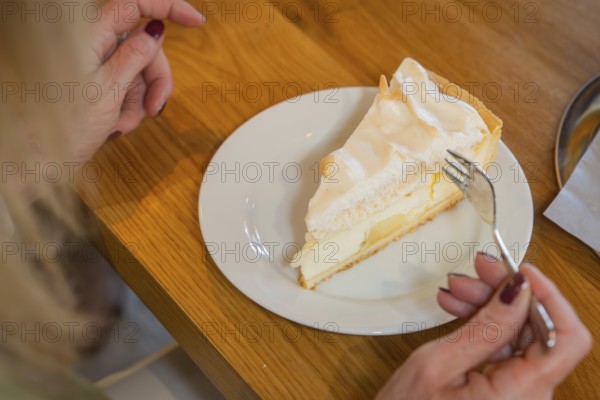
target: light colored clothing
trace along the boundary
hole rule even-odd
[[[1,357],[0,362],[0,399],[37,400],[108,400],[108,398],[96,388],[73,373],[61,371],[50,371],[17,362],[8,357]]]

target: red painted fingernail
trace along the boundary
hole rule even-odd
[[[497,261],[501,260],[497,257],[488,253],[481,251],[480,251],[476,254],[480,255],[486,259],[486,260],[491,261]]]
[[[162,36],[165,27],[163,22],[160,20],[152,20],[147,24],[145,28],[145,32],[155,39],[157,40]]]
[[[108,136],[107,140],[113,140],[121,136],[122,132],[118,130],[116,131],[115,131]]]
[[[165,108],[167,103],[166,100],[159,109],[156,116],[158,117],[163,111]]]
[[[449,289],[443,287],[439,287],[439,290],[446,293],[451,293]]]
[[[526,281],[524,275],[519,272],[513,276],[505,286],[501,292],[499,297],[501,302],[508,305],[512,303],[516,298],[520,292],[522,288],[526,287]]]

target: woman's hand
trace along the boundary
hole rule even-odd
[[[556,386],[563,381],[591,348],[591,335],[579,319],[573,309],[551,281],[532,265],[523,264],[515,279],[508,281],[501,262],[479,254],[475,263],[480,279],[458,276],[449,276],[449,291],[441,290],[438,296],[439,303],[445,310],[461,317],[472,316],[470,321],[454,332],[436,341],[428,343],[416,350],[394,374],[378,395],[378,399],[512,399],[516,398],[539,399],[550,399]],[[541,343],[521,340],[532,292],[545,307],[556,326],[556,346],[547,352],[542,351]],[[513,346],[523,349],[522,356],[513,356]],[[475,369],[483,363],[487,363],[481,372]]]
[[[74,161],[87,161],[106,140],[127,133],[136,128],[146,115],[153,117],[159,116],[173,90],[173,81],[167,59],[161,47],[164,39],[164,25],[161,19],[167,19],[175,23],[189,27],[199,27],[205,20],[204,16],[183,0],[110,0],[103,6],[100,21],[93,23],[92,53],[92,69],[87,82],[101,89],[101,97],[96,101],[83,101],[85,108],[85,121],[82,129],[69,135],[69,143]],[[152,21],[139,25],[140,18],[148,18]]]

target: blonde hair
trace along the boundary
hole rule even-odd
[[[68,87],[68,82],[81,82],[83,77],[86,39],[89,25],[75,15],[62,17],[59,21],[18,13],[3,16],[0,25],[0,80],[2,86],[0,108],[0,195],[14,224],[6,223],[7,217],[0,206],[0,240],[2,244],[0,264],[0,324],[3,324],[0,356],[14,358],[46,367],[60,369],[70,367],[76,358],[77,340],[65,329],[86,317],[76,312],[76,301],[62,265],[49,251],[35,251],[41,249],[50,250],[62,242],[66,235],[83,235],[84,231],[78,210],[78,199],[67,182],[57,182],[40,175],[39,171],[48,163],[59,168],[66,165],[70,156],[67,149],[65,132],[74,129],[80,121],[76,121],[81,104],[63,92],[58,98],[55,89]],[[32,10],[44,2],[26,0],[11,2],[18,8]],[[43,217],[46,213],[59,223],[60,229],[46,229]],[[49,324],[65,330],[44,338],[43,328]],[[32,199],[36,199],[36,207],[31,206]]]

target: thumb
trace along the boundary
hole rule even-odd
[[[488,359],[519,335],[519,332],[526,322],[531,294],[528,281],[522,273],[517,273],[500,287],[485,306],[479,310],[473,318],[457,330],[434,343],[429,350],[435,354],[436,365],[444,369],[438,376],[448,384]],[[453,373],[448,373],[449,368]]]
[[[121,44],[106,62],[102,65],[103,72],[108,75],[113,82],[119,82],[121,87],[135,80],[157,55],[161,47],[165,25],[161,20],[152,20],[144,26],[139,27],[130,34]],[[124,97],[125,91],[121,90],[119,92]],[[119,102],[123,99],[119,97]]]

